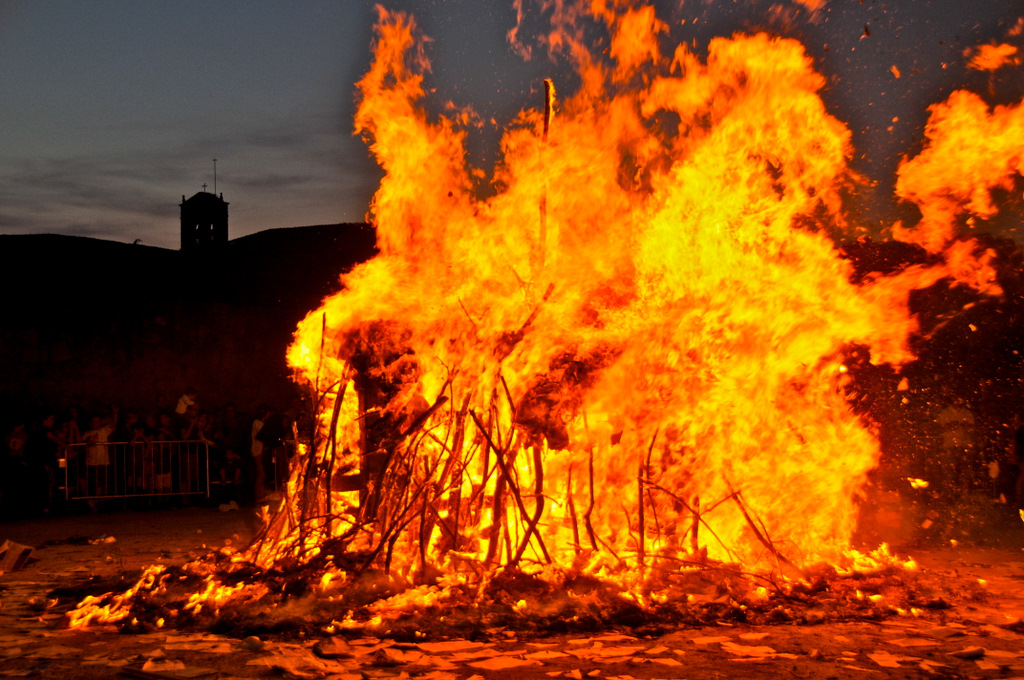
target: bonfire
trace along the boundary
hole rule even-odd
[[[372,67],[360,82],[356,124],[385,173],[370,210],[380,254],[342,276],[343,287],[300,323],[287,358],[318,413],[314,431],[305,433],[280,505],[271,509],[250,547],[222,550],[177,570],[152,569],[129,593],[87,599],[72,616],[72,625],[109,620],[148,626],[215,615],[221,621],[268,609],[333,630],[388,626],[412,612],[505,623],[544,616],[588,625],[609,620],[684,619],[713,604],[742,616],[771,615],[827,588],[871,608],[878,601],[839,584],[867,571],[901,573],[909,566],[884,551],[857,552],[851,543],[866,479],[881,455],[872,429],[851,410],[846,358],[855,351],[897,368],[912,358],[907,342],[917,327],[907,305],[909,292],[945,279],[997,296],[990,253],[956,233],[964,216],[991,214],[987,188],[1006,184],[1019,169],[985,131],[1006,127],[993,118],[1022,120],[1018,107],[991,111],[975,95],[959,91],[933,109],[925,151],[902,164],[898,194],[919,207],[924,219],[893,233],[930,251],[932,264],[852,281],[852,265],[841,257],[834,236],[855,233],[843,211],[843,193],[861,181],[850,169],[851,133],[821,102],[824,80],[799,42],[760,33],[713,39],[704,59],[682,43],[663,54],[668,28],[649,6],[593,2],[584,7],[557,7],[547,45],[573,60],[580,88],[562,97],[548,80],[503,136],[503,159],[490,176],[466,162],[466,116],[428,116],[422,105],[429,68],[413,17],[380,10]]]

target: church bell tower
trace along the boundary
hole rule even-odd
[[[217,195],[206,192],[204,184],[204,190],[187,199],[182,195],[181,212],[181,252],[207,252],[217,250],[226,245],[228,238],[228,203],[223,200],[223,194]]]

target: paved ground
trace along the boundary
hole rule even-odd
[[[981,593],[949,609],[877,622],[861,621],[842,624],[755,626],[724,625],[681,629],[657,638],[637,638],[623,631],[522,640],[509,633],[487,642],[436,640],[407,645],[384,639],[327,638],[305,642],[276,639],[243,641],[214,635],[169,631],[140,635],[121,634],[111,628],[69,632],[56,627],[60,615],[47,612],[47,596],[54,588],[84,582],[91,577],[112,578],[154,563],[180,564],[209,547],[247,541],[257,526],[252,511],[224,513],[202,507],[155,512],[97,514],[0,524],[0,538],[36,546],[35,561],[21,570],[0,575],[0,676],[99,679],[122,675],[149,678],[235,678],[278,677],[352,679],[402,677],[465,680],[472,677],[526,680],[548,678],[761,678],[792,677],[816,679],[882,677],[911,678],[1024,678],[1024,623],[1024,554],[1018,549],[983,550],[961,549],[914,554],[926,572],[950,588]],[[312,653],[317,642],[321,656]]]

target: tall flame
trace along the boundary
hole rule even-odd
[[[527,108],[505,134],[490,198],[478,197],[479,171],[466,163],[465,132],[456,119],[429,116],[421,106],[427,64],[411,17],[380,10],[372,68],[360,82],[356,130],[366,138],[385,174],[371,206],[381,254],[343,277],[344,288],[301,322],[287,358],[319,397],[318,433],[288,485],[292,510],[277,514],[251,551],[255,560],[307,559],[329,545],[357,551],[405,572],[437,565],[458,571],[531,562],[608,571],[690,560],[697,553],[754,564],[838,558],[851,541],[858,495],[879,454],[877,442],[846,404],[844,351],[867,346],[874,362],[904,363],[915,322],[907,310],[907,290],[951,276],[995,294],[991,273],[970,244],[953,239],[950,200],[983,215],[990,207],[976,189],[956,188],[952,174],[935,172],[962,141],[945,128],[953,115],[972,115],[991,132],[1002,123],[986,118],[966,92],[933,111],[932,146],[902,168],[900,196],[921,202],[924,221],[900,234],[950,256],[950,264],[852,284],[850,267],[826,233],[845,229],[839,191],[852,180],[850,131],[827,111],[818,93],[825,83],[799,42],[760,34],[713,39],[704,61],[683,45],[663,56],[657,39],[666,29],[649,7],[595,1],[580,9],[558,2],[549,48],[568,50],[580,75],[580,90],[546,113]],[[579,13],[603,23],[611,39],[606,56],[592,55],[574,25]],[[1020,156],[986,168],[992,187],[1019,170]]]

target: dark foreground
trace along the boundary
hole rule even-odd
[[[1024,678],[1024,555],[1019,548],[912,551],[925,573],[948,592],[964,593],[950,607],[876,621],[762,626],[726,625],[679,629],[656,637],[639,637],[627,630],[521,639],[511,631],[497,631],[486,641],[436,640],[424,629],[424,641],[416,644],[374,638],[332,639],[274,638],[241,640],[212,634],[170,630],[136,635],[119,633],[114,627],[72,632],[58,627],[62,615],[47,608],[57,589],[72,589],[93,579],[114,580],[152,563],[180,564],[210,548],[247,542],[257,526],[251,511],[223,513],[203,507],[161,512],[104,514],[0,524],[0,538],[35,546],[34,560],[23,569],[0,575],[0,676],[93,679],[117,677],[230,679],[272,677],[353,679],[397,677],[463,680],[477,678],[748,678],[796,677],[826,680],[845,678]]]

